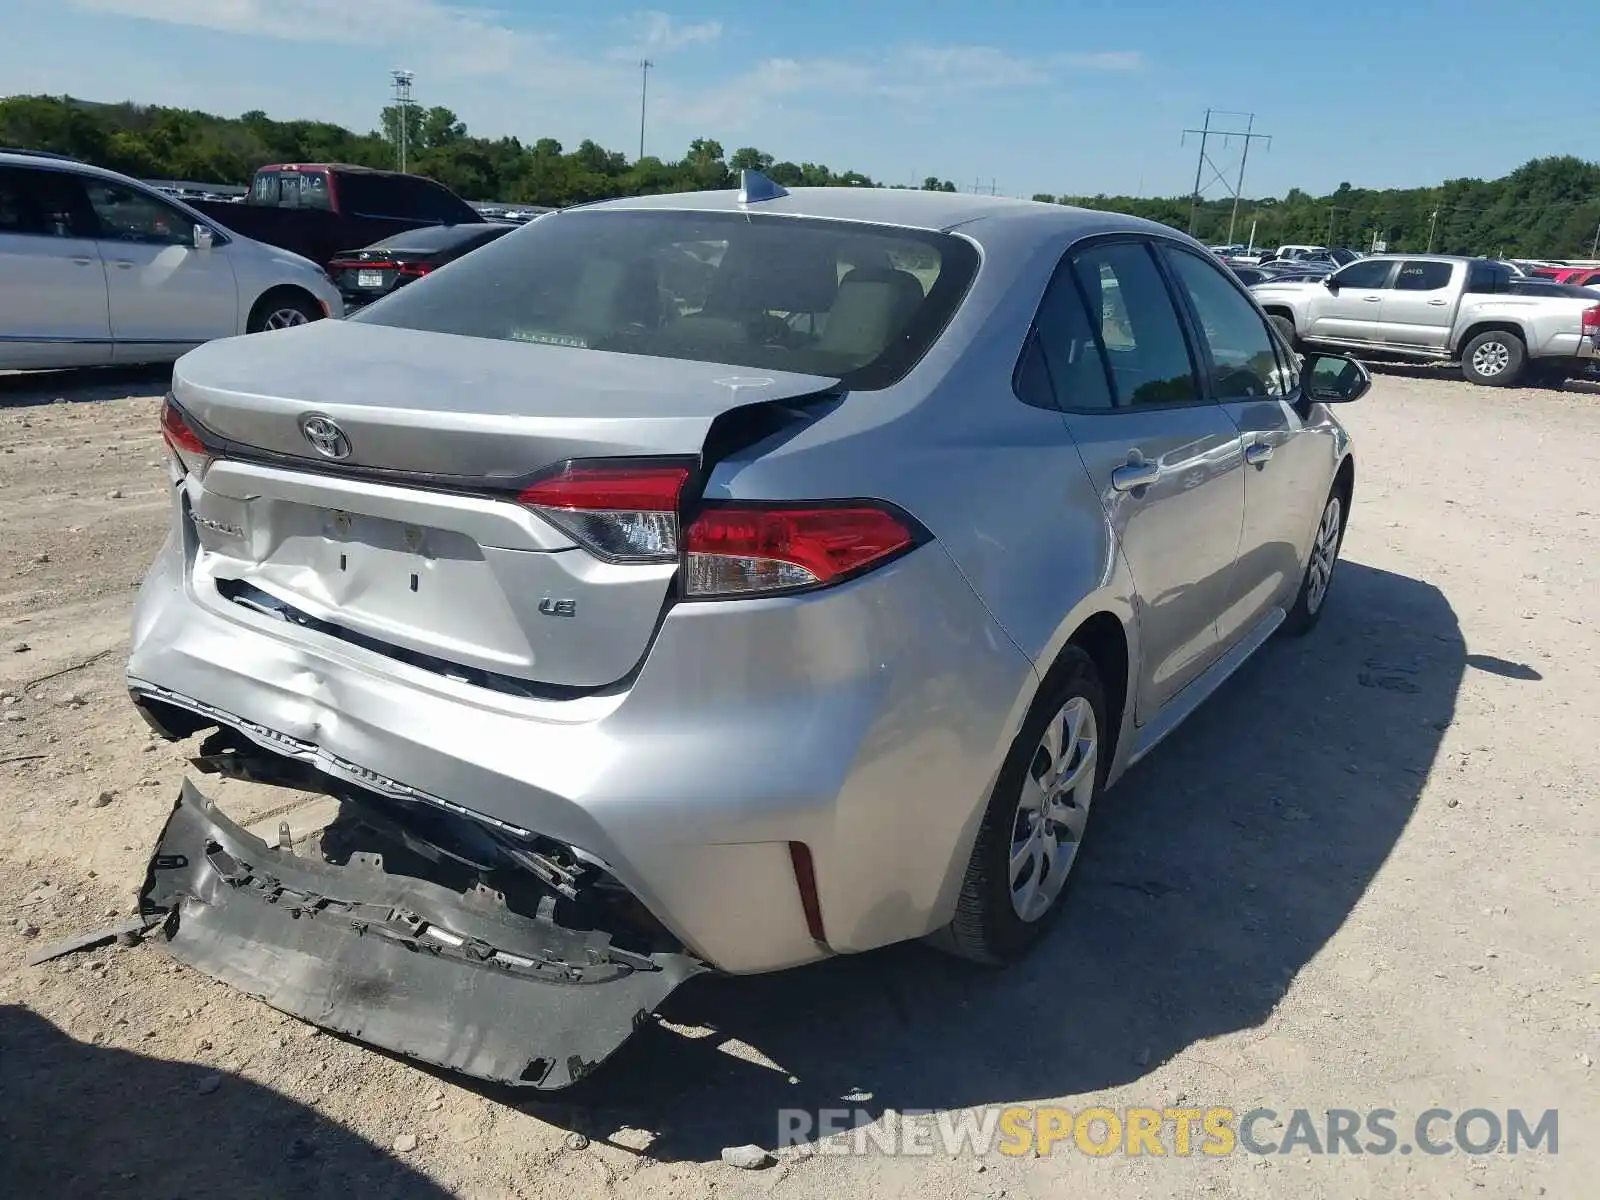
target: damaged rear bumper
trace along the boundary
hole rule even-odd
[[[575,929],[556,923],[553,897],[515,912],[503,892],[479,884],[462,892],[428,879],[386,870],[380,854],[354,853],[342,864],[287,846],[270,846],[233,822],[187,780],[156,847],[140,897],[141,916],[158,921],[175,958],[297,1017],[372,1045],[487,1081],[540,1089],[560,1089],[583,1077],[619,1048],[680,983],[707,968],[688,954],[623,950],[603,929]]]

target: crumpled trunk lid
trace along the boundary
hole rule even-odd
[[[622,949],[605,930],[572,928],[559,922],[554,890],[529,913],[514,911],[503,893],[480,885],[461,891],[431,879],[388,871],[381,856],[353,852],[342,865],[300,848],[271,846],[238,826],[186,780],[153,856],[140,897],[140,915],[157,921],[174,957],[295,1017],[394,1052],[495,1083],[539,1089],[560,1089],[582,1078],[619,1048],[677,986],[706,967],[682,951]]]
[[[536,476],[572,459],[643,457],[701,464],[712,427],[724,428],[737,411],[826,395],[837,380],[690,362],[329,321],[302,328],[209,344],[184,357],[174,370],[173,401],[218,456],[202,477],[187,481],[183,499],[200,548],[190,576],[199,593],[321,636],[338,637],[408,662],[503,688],[593,689],[617,683],[638,664],[661,617],[677,563],[605,563],[516,497]],[[304,427],[311,419],[336,425],[335,458],[319,452]]]

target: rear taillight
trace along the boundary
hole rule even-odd
[[[433,264],[422,262],[415,263],[401,263],[398,267],[398,273],[401,277],[409,279],[419,278],[429,273],[434,269]]]
[[[1600,304],[1586,310],[1582,317],[1582,325],[1585,332],[1594,335],[1600,335]]]
[[[804,506],[720,506],[702,511],[685,533],[685,595],[694,598],[748,596],[816,587],[842,581],[901,554],[916,544],[918,537],[908,523],[883,507],[857,502]]]
[[[536,510],[600,558],[617,563],[684,563],[682,594],[691,599],[750,597],[821,587],[848,579],[887,562],[920,543],[926,536],[914,522],[886,506],[867,501],[719,504],[703,509],[681,533],[679,516],[692,471],[687,464],[571,463],[520,492],[518,502]]]
[[[646,465],[568,465],[558,472],[521,491],[518,502],[533,508],[601,558],[614,562],[663,563],[677,560],[680,494],[691,473],[684,464]]]
[[[160,425],[164,439],[182,471],[202,475],[213,456],[169,396],[164,401],[160,417]]]

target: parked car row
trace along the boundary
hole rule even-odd
[[[0,369],[50,368],[170,361],[206,340],[287,327],[344,313],[343,300],[330,278],[316,264],[287,250],[245,237],[187,205],[129,177],[56,155],[0,151]]]
[[[1600,291],[1515,275],[1511,266],[1494,260],[1447,256],[1384,254],[1361,259],[1317,281],[1270,279],[1256,283],[1250,290],[1285,338],[1298,348],[1337,348],[1379,357],[1460,364],[1464,378],[1474,383],[1507,387],[1525,381],[1552,386],[1589,372],[1600,357]]]

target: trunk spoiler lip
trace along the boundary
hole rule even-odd
[[[171,956],[290,1015],[376,1047],[470,1076],[518,1088],[557,1090],[579,1081],[623,1045],[682,983],[710,968],[687,953],[611,954],[605,935],[588,934],[585,960],[536,957],[542,918],[519,917],[517,927],[439,884],[386,874],[378,864],[356,860],[344,867],[277,851],[232,822],[186,778],[155,846],[139,896],[140,915],[159,923]],[[504,949],[459,931],[493,929],[497,922],[522,949]],[[584,934],[552,923],[552,941],[569,943]],[[429,941],[432,928],[447,936]]]
[[[367,481],[460,495],[473,495],[497,499],[512,498],[541,479],[583,463],[624,460],[638,466],[690,464],[697,477],[706,457],[704,444],[698,451],[685,453],[570,457],[540,466],[519,475],[492,478],[338,462],[255,447],[215,432],[193,415],[169,389],[163,400],[191,429],[214,458],[298,472]],[[757,399],[730,408],[711,420],[710,428],[723,424],[734,414],[750,410],[823,406],[843,400],[846,390],[840,381],[826,387],[798,395]]]

